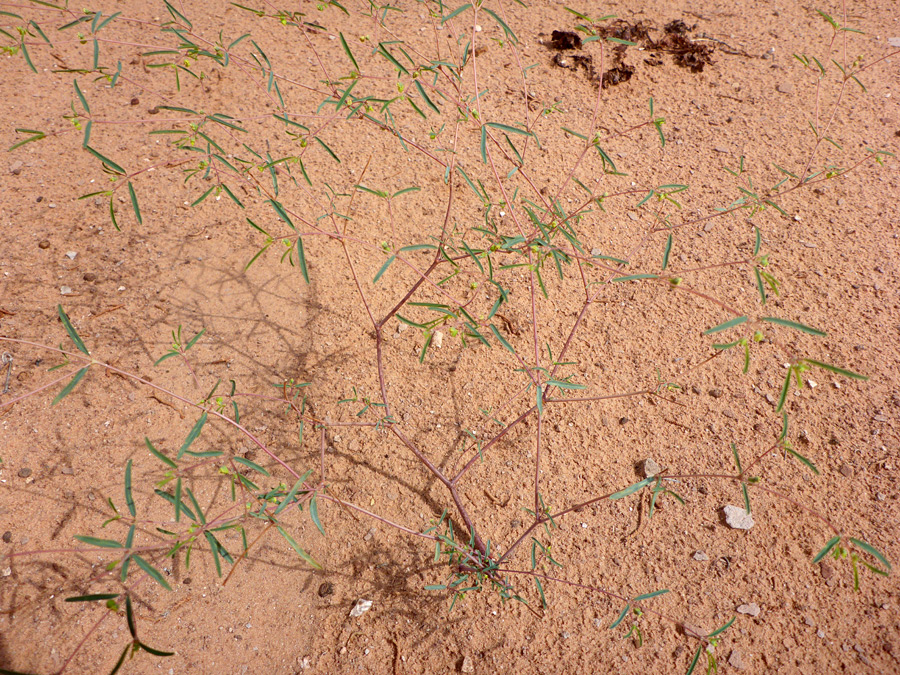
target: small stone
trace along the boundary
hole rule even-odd
[[[639,217],[638,216],[638,215],[633,212],[629,211],[630,212],[627,212],[628,217],[633,221],[637,221]]]
[[[0,574],[4,577],[6,577],[11,576],[12,572],[11,567],[5,567]]]
[[[130,104],[131,106],[135,106],[139,105],[139,98],[135,97],[130,100]]]
[[[709,221],[711,222],[707,222],[704,226],[703,231],[707,233],[711,232],[715,226],[714,221]]]
[[[77,255],[77,252],[71,251],[70,251],[65,254],[65,256],[71,260],[75,259]]]
[[[20,469],[19,470],[17,474],[17,475],[22,478],[26,478],[30,476],[32,474],[32,470],[29,468],[24,467]]]
[[[641,474],[646,478],[659,474],[661,470],[660,466],[651,458],[647,458],[640,463]]]
[[[732,650],[732,651],[728,659],[728,665],[736,670],[742,670],[744,666],[742,660],[740,653],[736,650]]]
[[[469,674],[475,672],[474,661],[468,656],[464,656],[460,665],[460,672]]]
[[[374,535],[377,531],[377,529],[375,528],[371,528],[363,537],[365,542],[371,541]]]
[[[40,249],[44,249],[45,250],[49,248],[51,244],[50,245],[50,241],[45,239],[46,240],[41,240],[38,245]]]
[[[812,627],[815,625],[813,620],[809,617],[804,618],[804,622],[807,626]]]
[[[21,160],[17,160],[10,164],[10,172],[14,175],[19,175],[23,166],[23,162]]]
[[[572,635],[567,631],[561,631],[560,636],[563,640],[567,640]]]
[[[817,635],[820,639],[824,639],[825,638],[825,634],[823,630],[821,630],[821,629],[817,631]]]
[[[823,579],[828,580],[833,576],[833,570],[830,565],[824,562],[820,563],[820,572]]]
[[[73,293],[73,291],[71,287],[67,286],[61,286],[60,289],[60,293],[63,295],[69,295]]]
[[[397,329],[397,333],[402,333],[406,331],[409,327],[407,324],[403,323],[398,323]]]
[[[693,560],[703,562],[709,560],[709,556],[703,551],[697,550],[693,555]]]
[[[330,582],[324,582],[320,584],[317,592],[318,596],[324,598],[334,594],[334,585]]]
[[[726,154],[730,152],[730,150],[729,149],[724,147],[719,146],[714,148],[715,152]]]
[[[853,471],[851,467],[845,462],[843,462],[839,470],[842,475],[847,478],[853,478]]]
[[[83,280],[87,282],[92,282],[96,281],[97,277],[96,274],[88,272],[83,275]]]
[[[60,472],[64,475],[74,475],[74,469],[71,467],[63,467]]]
[[[433,340],[434,346],[437,348],[442,348],[444,335],[441,331],[437,331],[434,333]]]
[[[781,93],[790,94],[793,90],[793,84],[789,83],[782,83],[777,85],[777,91]]]
[[[630,419],[626,417],[623,417],[619,419],[619,423],[620,425],[624,425],[628,423],[630,420]]]
[[[746,603],[737,607],[737,612],[743,614],[748,615],[752,617],[757,617],[760,613],[760,607],[755,603]]]
[[[591,255],[594,256],[598,256],[602,255],[602,250],[599,248],[593,248],[591,251]]]
[[[182,583],[185,585],[190,585],[192,581],[193,580],[189,577],[185,577]]]
[[[12,538],[12,533],[11,531],[7,531],[3,533],[2,537],[2,541],[7,544],[11,542]]]
[[[885,501],[886,497],[886,495],[885,494],[881,492],[877,492],[876,495],[876,500],[879,501]]]
[[[693,385],[692,388],[692,392],[697,395],[698,395],[702,394],[702,390],[698,387],[695,385]]]
[[[750,530],[754,525],[752,515],[743,508],[731,505],[726,505],[724,509],[726,524],[734,529]]]
[[[366,612],[370,610],[373,604],[372,600],[359,599],[351,610],[350,613],[350,617],[355,618],[359,617]]]
[[[716,399],[721,398],[723,394],[721,390],[717,389],[713,389],[709,391],[709,395],[714,398]]]

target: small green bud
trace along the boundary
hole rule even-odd
[[[682,278],[680,277],[673,277],[669,279],[671,286],[676,287],[680,286],[682,282]]]
[[[753,340],[758,343],[764,340],[764,335],[762,331],[757,330],[754,334],[753,336]]]
[[[767,267],[769,263],[768,254],[764,255],[759,258],[759,262],[762,267]]]

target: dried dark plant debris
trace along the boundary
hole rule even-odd
[[[687,36],[694,28],[679,19],[671,21],[664,26],[662,36],[658,41],[651,38],[652,25],[641,21],[633,23],[623,20],[618,20],[598,31],[598,36],[635,43],[650,53],[644,61],[649,65],[657,66],[662,64],[661,54],[670,53],[675,63],[696,73],[702,72],[705,66],[711,63],[714,46],[693,41]],[[573,54],[572,50],[582,48],[582,40],[576,33],[568,31],[553,31],[547,47],[557,51],[553,58],[554,65],[571,70],[584,69],[589,80],[600,84],[604,88],[627,81],[635,74],[635,67],[624,63],[624,58],[627,46],[623,44],[613,45],[611,67],[600,76],[595,69],[591,55]]]
[[[551,48],[559,50],[574,49],[581,49],[582,45],[581,37],[577,33],[570,31],[560,31],[554,30],[551,35],[551,40],[549,44]]]

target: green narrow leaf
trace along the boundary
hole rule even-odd
[[[647,486],[655,480],[655,476],[649,476],[641,481],[632,485],[625,489],[609,496],[609,500],[617,500],[631,495]]]
[[[170,494],[159,489],[155,489],[153,492],[174,506],[176,502],[174,497]],[[197,521],[197,517],[181,499],[179,502],[181,511],[190,518],[195,521]]]
[[[10,152],[30,142],[40,140],[46,137],[45,133],[40,131],[20,128],[15,129],[16,133],[28,133],[33,135],[31,137],[18,142],[9,147],[6,151]]]
[[[95,594],[71,597],[64,600],[66,602],[89,602],[113,599],[119,597],[120,593],[105,593],[103,594]]]
[[[697,649],[690,664],[686,675],[692,675],[693,672],[698,662],[703,649],[702,645],[697,648]]]
[[[419,93],[423,101],[426,105],[428,107],[437,114],[440,114],[440,110],[428,95],[424,88],[418,79],[412,81],[413,82]]]
[[[669,234],[665,248],[664,253],[662,267],[663,271],[667,268],[671,251],[673,240],[672,234]]]
[[[171,588],[161,573],[149,564],[148,562],[138,555],[133,555],[132,558],[138,566],[164,588],[167,590],[171,591]]]
[[[324,536],[325,532],[320,520],[318,513],[318,507],[317,502],[316,495],[313,495],[309,502],[309,510],[310,516],[316,526],[322,535]]]
[[[357,72],[361,71],[360,70],[359,66],[350,49],[342,33],[339,33],[339,38],[343,48],[348,57],[353,64]]]
[[[791,455],[810,469],[815,475],[820,475],[819,471],[813,462],[796,451],[792,447],[788,446],[786,449],[790,455]]]
[[[78,84],[77,79],[74,79],[73,82],[76,93],[85,111],[89,114],[91,113],[89,106]]]
[[[126,174],[125,170],[120,166],[94,149],[89,146],[85,146],[84,150],[86,150],[110,169],[114,172],[122,175]]]
[[[810,359],[803,359],[804,362],[817,367],[848,377],[865,381],[869,380],[869,377],[858,373]]]
[[[748,492],[746,484],[742,483],[741,486],[745,508],[745,510],[749,515],[751,512],[751,506]]]
[[[760,320],[791,328],[810,334],[818,336],[827,336],[827,333],[818,329],[796,322],[791,321],[774,317],[760,317]]]
[[[717,636],[722,633],[726,630],[734,623],[736,619],[736,614],[726,624],[719,628],[715,630],[706,637],[712,638]]]
[[[290,491],[275,510],[273,515],[277,515],[290,505],[299,489],[300,489],[306,477],[302,477],[297,480]]]
[[[177,468],[177,464],[173,461],[167,457],[161,452],[155,448],[149,438],[145,437],[145,443],[150,452],[161,461],[166,464],[172,468]]]
[[[86,366],[78,371],[69,382],[52,401],[51,406],[55,405],[71,392],[84,376],[90,367]]]
[[[789,390],[793,372],[793,367],[788,368],[786,376],[780,395],[778,403],[776,408],[776,412],[781,412],[785,403]]]
[[[310,280],[308,270],[303,241],[301,236],[298,236],[297,241],[297,250],[299,267],[306,283],[309,284]]]
[[[90,355],[90,353],[84,344],[82,340],[72,325],[66,313],[60,304],[58,307],[58,314],[68,335],[78,349],[86,355]]]
[[[336,162],[341,163],[341,161],[328,145],[317,136],[313,137],[328,153]]]
[[[442,18],[441,25],[452,19],[463,12],[468,9],[472,6],[470,3],[466,3],[455,10],[448,15]]]
[[[173,503],[175,510],[175,521],[180,522],[182,502],[182,490],[183,486],[181,477],[177,477]]]
[[[133,643],[128,643],[123,650],[119,658],[113,668],[109,675],[115,675],[119,671],[125,660],[125,659],[129,652],[133,647]]]
[[[31,59],[27,48],[23,39],[20,43],[20,48],[27,65],[36,75],[38,72]]]
[[[156,656],[163,657],[173,656],[176,652],[170,652],[164,651],[149,647],[149,646],[143,643],[138,641],[137,644],[139,648],[151,654]]]
[[[493,11],[487,8],[483,8],[484,11],[492,17],[500,26],[504,32],[505,36],[513,42],[518,43],[517,37],[507,24]]]
[[[132,517],[136,517],[136,510],[133,497],[132,488],[132,461],[130,458],[126,464],[125,477],[125,498],[127,507]]]
[[[122,544],[116,541],[112,540],[79,535],[75,535],[74,538],[83,543],[93,546],[104,548],[114,548],[118,549],[123,548]]]
[[[254,470],[263,475],[268,476],[271,475],[266,469],[259,465],[249,460],[238,456],[233,457],[233,459],[236,462]]]
[[[739,474],[742,474],[743,472],[740,461],[738,452],[734,443],[731,443],[731,447],[734,457],[737,469]]]
[[[758,268],[754,268],[754,271],[758,289],[762,304],[765,305],[767,301],[766,293],[765,288],[760,270]]]
[[[840,535],[836,535],[826,543],[824,547],[816,554],[812,560],[812,563],[815,564],[819,563],[839,542],[841,538]]]
[[[614,629],[620,624],[627,614],[630,608],[630,605],[626,605],[626,607],[622,611],[618,617],[609,627],[610,629]]]
[[[377,283],[381,277],[396,258],[396,255],[391,255],[378,271],[373,280],[373,283]]]
[[[195,424],[177,454],[176,459],[181,459],[182,455],[187,451],[190,446],[196,439],[200,435],[201,431],[207,420],[208,416],[206,412],[204,412]]]
[[[889,571],[892,569],[891,563],[887,560],[883,554],[865,541],[853,538],[849,538],[851,542],[874,557]]]
[[[133,209],[135,213],[136,218],[139,224],[142,224],[142,218],[137,199],[136,194],[131,181],[128,181],[128,188]]]
[[[126,582],[131,560],[130,556],[126,556],[122,562],[120,577],[120,579],[123,584]],[[125,548],[130,550],[133,545],[136,526],[132,524],[127,535],[125,543]]]
[[[651,279],[657,279],[660,277],[658,275],[650,274],[636,274],[627,276],[615,278],[610,281],[613,283],[617,283],[640,280]]]
[[[92,128],[92,120],[88,120],[85,126],[82,147],[85,148],[89,145],[90,135]]]
[[[276,525],[277,529],[295,551],[303,560],[316,569],[322,570],[324,568],[312,558],[308,553],[304,551],[288,533],[279,525]]]
[[[126,594],[126,611],[127,623],[130,634],[132,638],[136,639],[137,635],[136,626],[134,618],[133,609],[130,597],[131,596]]]
[[[752,255],[755,257],[758,255],[760,249],[761,243],[761,232],[758,227],[754,226],[755,234],[755,243],[753,253]]]
[[[490,324],[490,328],[494,335],[507,350],[514,354],[516,354],[512,346],[504,338],[497,328],[492,324]]]
[[[218,551],[218,542],[210,531],[205,531],[204,535],[208,542],[213,555],[214,562],[217,572],[217,576],[221,577],[222,574],[221,563]]]
[[[744,323],[748,321],[748,316],[741,316],[717,325],[703,332],[704,335],[707,335],[726,330]]]
[[[638,602],[656,597],[669,592],[669,589],[662,589],[646,594],[640,595],[634,598],[634,602]]]
[[[216,187],[218,186],[214,185],[209,188],[198,198],[194,202],[190,204],[191,208],[199,204],[207,198],[213,191]]]

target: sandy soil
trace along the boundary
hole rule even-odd
[[[547,610],[528,577],[514,578],[528,606],[486,590],[457,601],[423,587],[448,580],[447,562],[434,562],[432,544],[322,499],[320,535],[306,512],[289,514],[284,524],[324,570],[310,569],[273,530],[252,548],[225,585],[204,542],[190,562],[148,554],[175,590],[169,593],[147,578],[131,587],[141,640],[176,656],[137,655],[122,673],[685,672],[696,647],[678,625],[709,631],[738,616],[715,650],[722,672],[900,672],[900,585],[864,571],[856,594],[848,562],[809,563],[832,533],[814,516],[769,494],[752,490],[754,528],[731,530],[720,515],[723,505],[743,503],[738,485],[720,479],[684,479],[673,485],[686,504],[664,497],[648,521],[648,495],[601,502],[560,519],[550,541],[559,569],[542,560],[537,570],[577,585],[546,582]],[[299,152],[272,116],[278,100],[246,63],[216,71],[203,83],[146,67],[162,61],[129,44],[172,45],[147,25],[129,22],[114,29],[120,44],[103,44],[103,64],[123,63],[123,76],[114,90],[85,73],[77,76],[97,120],[146,124],[94,123],[92,145],[131,172],[154,166],[134,179],[144,223],[137,224],[124,189],[113,197],[121,232],[112,227],[104,198],[76,199],[110,184],[63,116],[76,99],[69,74],[51,70],[90,67],[90,49],[54,30],[54,48],[31,47],[36,76],[18,56],[0,61],[0,147],[22,140],[15,127],[61,132],[6,155],[0,165],[0,335],[72,349],[55,309],[61,302],[94,357],[196,403],[221,379],[219,393],[274,394],[274,383],[306,382],[307,414],[334,424],[376,419],[348,396],[380,401],[373,332],[338,243],[305,237],[311,284],[278,259],[277,244],[244,272],[265,238],[246,224],[247,217],[273,233],[286,231],[250,183],[229,182],[245,211],[222,194],[190,206],[213,182],[186,181],[180,154],[146,131],[173,127],[161,105],[192,107],[238,117],[249,132],[238,139],[277,158]],[[820,371],[788,400],[792,443],[822,471],[819,477],[780,453],[763,453],[762,482],[900,561],[897,466],[900,395],[900,163],[892,160],[794,194],[754,218],[782,291],[764,311],[828,331],[825,339],[772,327],[744,376],[736,350],[717,357],[704,330],[730,317],[713,303],[651,283],[608,284],[567,353],[570,374],[594,396],[646,389],[660,375],[684,388],[667,394],[548,406],[541,425],[541,494],[553,511],[639,481],[638,465],[649,456],[672,473],[733,473],[731,442],[749,459],[773,445],[782,425],[775,408],[789,353],[796,352],[871,376],[865,383]],[[578,10],[644,22],[657,40],[669,21],[684,20],[690,41],[713,49],[703,70],[677,65],[671,54],[630,48],[623,57],[632,77],[603,91],[598,128],[610,136],[648,120],[648,98],[666,120],[664,149],[651,126],[608,141],[605,150],[625,177],[604,176],[601,158],[592,153],[575,175],[601,192],[637,190],[585,216],[578,226],[588,247],[631,262],[630,271],[659,273],[666,233],[653,233],[656,204],[635,206],[650,185],[689,183],[672,224],[712,213],[740,196],[729,173],[743,158],[756,186],[780,181],[773,163],[800,173],[813,146],[816,80],[791,54],[825,55],[833,29],[813,10],[794,2],[614,2]],[[160,545],[173,510],[152,491],[165,474],[143,439],[174,456],[200,413],[179,399],[96,367],[59,405],[49,406],[62,384],[0,409],[0,555],[23,554],[0,562],[0,668],[56,673],[86,636],[66,672],[109,672],[129,638],[125,620],[94,604],[64,603],[66,596],[122,590],[102,572],[111,555],[77,546],[73,534],[125,539],[129,518],[106,525],[109,497],[124,512],[123,473],[132,459],[141,546]],[[304,161],[315,186],[307,191],[297,168],[279,167],[280,199],[311,221],[328,211],[329,187],[348,195],[357,183],[392,192],[413,185],[423,188],[386,204],[369,193],[335,198],[334,210],[352,216],[350,256],[375,315],[384,315],[416,281],[416,272],[398,262],[371,284],[386,259],[379,242],[398,248],[440,236],[448,195],[441,165],[367,122],[341,121],[321,132],[340,163],[312,143]],[[615,65],[596,43],[560,53],[550,48],[552,30],[571,30],[577,20],[558,2],[536,2],[528,9],[503,5],[520,44],[515,55],[497,24],[481,14],[477,57],[484,119],[513,123],[528,114],[543,145],[529,144],[525,163],[537,187],[556,195],[582,148],[580,139],[560,129],[587,130],[598,90],[593,76]],[[531,406],[534,394],[508,402],[524,381],[514,357],[499,346],[463,348],[448,332],[420,366],[421,332],[392,320],[383,329],[386,384],[402,432],[442,470],[463,466],[464,430],[478,428],[484,440],[500,430],[481,410],[508,424]],[[394,436],[370,427],[330,426],[325,433],[328,493],[421,533],[451,505],[446,490]],[[504,551],[527,529],[533,500],[537,420],[532,415],[497,442],[460,482],[461,497],[492,547]],[[741,212],[676,230],[668,271],[696,290],[755,315],[762,313],[750,266],[695,269],[748,257],[754,232]],[[873,148],[900,151],[900,63],[895,57],[868,70],[846,90],[828,135],[813,164],[849,167]],[[302,33],[220,3],[188,8],[196,32],[230,41],[249,31],[276,66],[288,110],[315,114],[323,72]],[[334,35],[342,31],[358,55],[394,34],[425,53],[450,49],[449,29],[435,31],[423,7],[410,2],[407,14],[389,13],[388,31],[330,8],[313,16],[328,32],[309,35],[332,78],[348,72],[348,61]],[[294,469],[320,479],[319,433],[308,423],[300,443],[298,417],[277,401],[239,396],[242,425]],[[549,266],[538,318],[539,341],[559,353],[585,296],[577,272],[560,281]],[[851,49],[869,62],[887,54],[900,26],[894,2],[871,0],[850,7]],[[11,384],[0,406],[57,378],[58,354],[22,344],[0,345],[13,356]],[[263,488],[292,483],[288,473],[228,425],[208,423],[193,450],[219,450],[257,462],[272,472]],[[529,276],[512,269],[501,334],[533,362]],[[456,118],[449,103],[425,123],[408,106],[396,118],[405,134],[441,160]],[[643,644],[610,627],[624,604],[578,584],[631,597],[664,588],[671,592],[646,604],[666,617],[642,616]],[[229,483],[213,463],[198,462],[183,477],[210,515],[229,507]],[[472,123],[460,126],[458,161],[500,200]],[[451,222],[462,231],[484,223],[482,206],[456,173]],[[206,331],[188,354],[197,381],[178,357],[154,367],[180,324],[186,336]],[[484,311],[491,303],[465,273],[443,288]],[[164,5],[134,0],[125,13],[156,23],[165,18]],[[823,112],[837,101],[834,65],[818,99]],[[393,86],[391,65],[364,54],[374,73]],[[507,563],[529,572],[531,546],[523,545]],[[220,540],[236,557],[241,535],[228,530]],[[574,207],[584,194],[570,182],[561,199]],[[406,257],[424,270],[432,253],[417,250]],[[373,601],[368,613],[349,616],[360,598]],[[436,301],[439,292],[429,287],[413,300]],[[527,103],[516,58],[527,70]],[[591,54],[590,68],[572,58]]]

